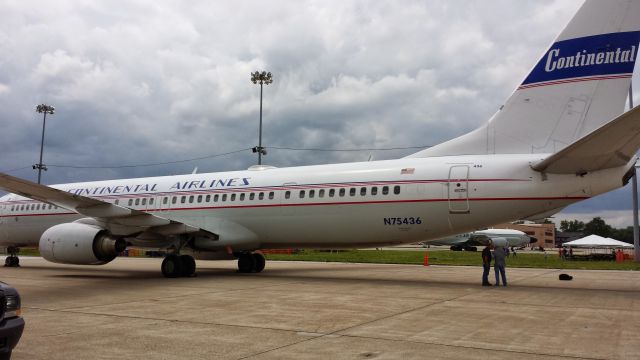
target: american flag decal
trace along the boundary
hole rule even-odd
[[[401,169],[401,175],[410,174],[414,174],[415,168],[405,168]]]

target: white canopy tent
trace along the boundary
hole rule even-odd
[[[626,243],[624,242],[609,238],[605,238],[597,235],[590,235],[579,239],[564,243],[562,247],[583,248],[634,248],[633,244]]]

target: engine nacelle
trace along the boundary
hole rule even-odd
[[[111,261],[121,252],[125,249],[126,245],[125,240],[112,237],[108,231],[99,227],[78,223],[66,223],[51,227],[44,232],[41,237],[39,243],[39,250],[41,255],[48,261],[58,263],[82,265],[100,265],[105,264]]]

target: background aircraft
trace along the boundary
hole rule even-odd
[[[509,229],[487,229],[469,233],[465,233],[431,241],[428,242],[429,245],[441,245],[450,246],[452,251],[459,251],[463,250],[470,251],[477,251],[477,246],[485,246],[493,239],[499,238],[507,240],[507,247],[523,247],[531,243],[535,243],[537,239],[529,236],[522,231]]]

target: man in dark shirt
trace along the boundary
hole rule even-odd
[[[492,259],[491,248],[491,244],[487,244],[483,250],[482,253],[483,269],[482,282],[482,286],[490,286],[493,285],[489,282],[488,277],[490,271],[490,267]]]

